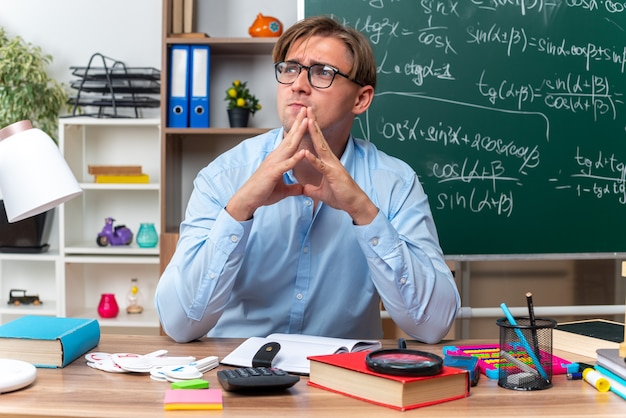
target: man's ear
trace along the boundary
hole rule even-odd
[[[368,85],[359,88],[359,93],[356,98],[353,108],[353,114],[358,115],[364,113],[368,109],[372,102],[374,95],[374,88]]]

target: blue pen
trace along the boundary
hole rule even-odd
[[[523,334],[519,328],[513,328],[519,339],[524,348],[530,357],[540,375],[547,381],[549,381],[548,377],[533,349],[531,348]],[[517,324],[513,316],[508,308],[504,302],[500,306],[504,313],[511,326],[516,327]]]

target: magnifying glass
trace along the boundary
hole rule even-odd
[[[423,351],[407,349],[404,339],[400,339],[398,349],[381,349],[370,352],[366,357],[366,365],[370,370],[384,374],[404,376],[429,376],[438,374],[442,371],[443,363],[443,359],[438,355]]]

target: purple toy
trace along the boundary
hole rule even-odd
[[[110,244],[114,246],[121,245],[130,245],[133,240],[133,234],[131,230],[123,225],[113,226],[114,219],[110,217],[105,219],[105,224],[102,230],[98,235],[96,241],[99,246],[104,247]]]

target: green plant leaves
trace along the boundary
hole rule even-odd
[[[41,48],[26,42],[19,36],[8,38],[4,29],[0,27],[0,128],[21,120],[30,120],[34,126],[41,129],[53,138],[57,137],[58,117],[63,107],[67,102],[67,95],[61,84],[47,75],[46,68],[52,61],[52,55],[44,54]]]

